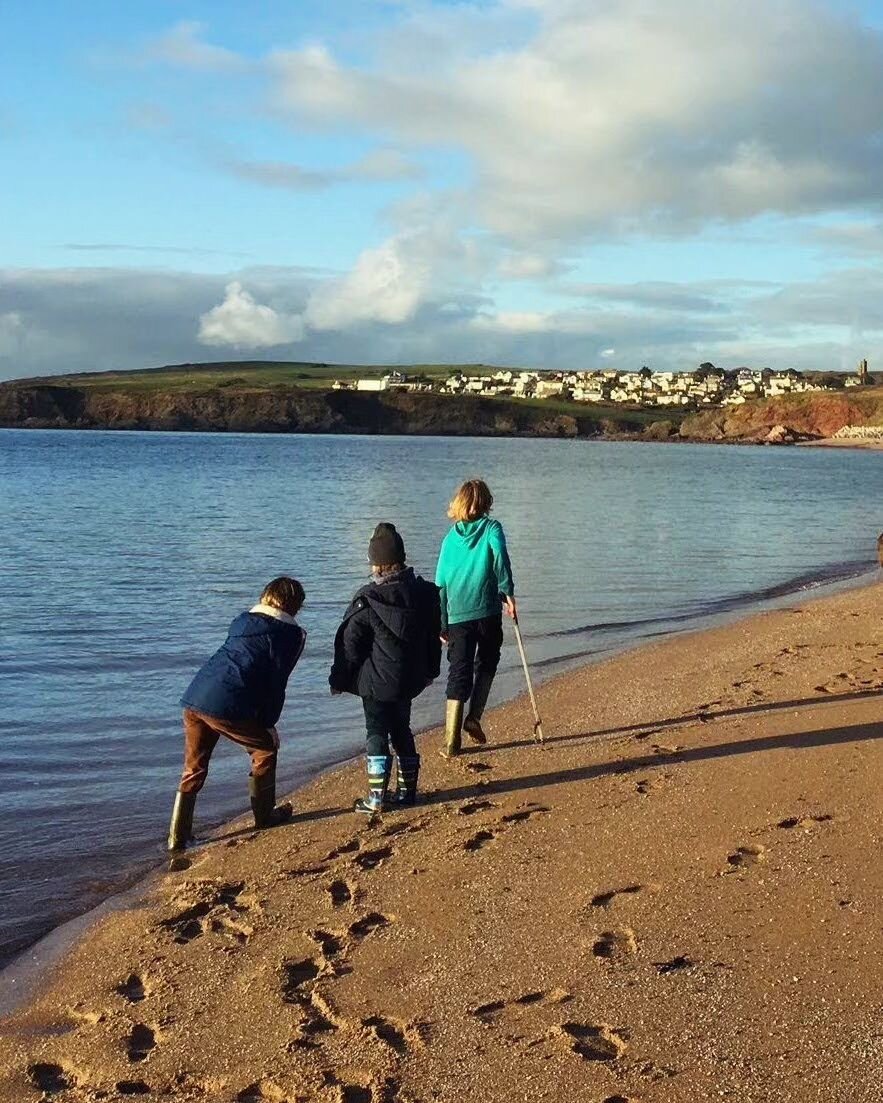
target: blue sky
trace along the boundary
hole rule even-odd
[[[687,0],[487,0],[483,3],[335,0],[276,3],[102,2],[29,4],[8,0],[3,10],[4,67],[0,75],[0,378],[182,361],[252,357],[354,361],[470,360],[582,367],[600,362],[686,368],[699,360],[837,369],[882,353],[883,146],[879,108],[883,91],[883,2],[846,5],[825,0]]]

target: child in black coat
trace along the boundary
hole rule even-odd
[[[369,796],[356,801],[356,812],[375,813],[390,807],[387,796],[392,766],[390,742],[398,760],[397,786],[392,807],[415,804],[420,761],[410,727],[411,702],[439,675],[441,657],[439,596],[437,588],[405,565],[405,548],[401,537],[392,524],[380,523],[369,544],[369,561],[372,566],[373,581],[359,590],[348,608],[336,636],[334,660],[329,679],[332,693],[350,692],[362,698],[367,730],[366,749]]]

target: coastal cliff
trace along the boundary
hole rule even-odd
[[[812,392],[746,402],[742,405],[722,407],[699,412],[684,419],[680,428],[681,437],[696,441],[735,441],[754,442],[768,439],[771,431],[779,430],[780,441],[829,438],[846,426],[866,426],[883,424],[883,387],[842,393]]]
[[[840,393],[808,392],[689,412],[614,404],[575,402],[562,399],[529,400],[420,392],[333,389],[327,368],[314,365],[313,373],[284,371],[285,365],[186,365],[175,368],[23,380],[0,384],[0,427],[247,432],[593,438],[739,443],[786,443],[828,440],[847,426],[883,426],[883,387],[863,388]]]
[[[594,412],[575,407],[573,413],[563,413],[555,403],[547,407],[507,400],[420,394],[281,387],[264,390],[212,387],[197,391],[117,390],[29,381],[0,385],[0,427],[270,432],[571,437],[595,437],[611,431],[628,434],[641,431],[648,418],[623,412],[613,427],[606,420],[607,411]]]

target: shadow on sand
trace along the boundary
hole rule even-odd
[[[513,778],[484,781],[425,793],[419,805],[426,807],[473,797],[523,791],[552,785],[583,781],[598,777],[627,774],[665,765],[707,760],[735,755],[786,749],[803,749],[883,738],[883,720],[881,723],[732,741],[665,753],[660,753]],[[883,696],[879,689],[861,692],[754,705],[711,712],[706,710],[648,722],[592,731],[547,737],[542,747],[620,734],[652,734],[664,729],[736,716],[768,713],[834,701],[840,702],[860,700]],[[352,805],[297,812],[289,823],[296,825],[352,814]],[[529,739],[464,748],[463,757],[531,746]],[[250,824],[204,839],[208,845],[253,836],[255,829]]]
[[[718,719],[796,709],[803,707],[829,703],[862,700],[883,695],[883,690],[873,689],[853,693],[822,695],[816,697],[757,704],[713,711],[705,709],[666,718],[616,727],[572,734],[545,736],[544,745],[569,742],[620,734],[645,733],[649,735],[662,730],[695,723],[709,723]],[[491,743],[481,746],[464,747],[462,755],[485,754],[524,746],[528,739],[498,743]]]
[[[596,763],[591,765],[521,777],[486,781],[479,788],[482,796],[529,790],[553,785],[579,782],[605,776],[624,775],[653,768],[741,755],[788,749],[797,750],[874,740],[883,738],[883,722],[732,741],[660,754],[645,755],[638,758]],[[441,790],[426,794],[425,803],[430,805],[469,798],[477,794],[474,784]]]

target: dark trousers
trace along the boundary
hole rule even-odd
[[[449,666],[447,685],[447,699],[466,702],[471,697],[475,672],[481,672],[493,677],[498,667],[503,639],[502,613],[490,617],[450,625],[447,630],[448,644],[447,651]]]
[[[275,774],[278,749],[278,736],[274,728],[269,729],[256,723],[234,723],[211,717],[190,709],[184,709],[183,722],[185,741],[184,767],[179,789],[183,793],[198,793],[206,781],[211,755],[220,737],[224,736],[246,749],[251,756],[251,775],[255,778],[263,778]]]
[[[370,756],[388,756],[390,752],[390,743],[399,759],[416,756],[416,750],[414,737],[410,727],[411,701],[382,702],[372,698],[362,698],[366,724],[366,754]]]

